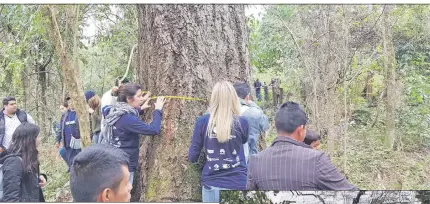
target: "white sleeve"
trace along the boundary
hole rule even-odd
[[[112,105],[112,101],[114,97],[111,94],[111,90],[110,90],[106,92],[105,92],[102,97],[101,100],[101,105],[100,107],[102,112],[102,108],[108,105]]]
[[[27,121],[32,124],[36,124],[36,123],[32,117],[31,115],[27,114]]]

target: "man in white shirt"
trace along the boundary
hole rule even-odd
[[[23,122],[28,122],[34,124],[36,123],[31,116],[23,111],[17,108],[16,98],[12,97],[7,97],[3,99],[3,108],[0,114],[0,153],[9,148],[12,138],[14,132],[19,125]]]

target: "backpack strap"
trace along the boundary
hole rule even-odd
[[[18,108],[16,114],[18,118],[21,123],[23,122],[27,122],[27,113],[19,109]]]

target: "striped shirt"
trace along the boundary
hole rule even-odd
[[[277,137],[269,148],[255,155],[250,155],[248,166],[247,190],[252,190],[358,190],[357,187],[349,183],[345,177],[339,172],[330,160],[327,155],[320,151],[312,149],[308,145],[297,141],[288,137]]]

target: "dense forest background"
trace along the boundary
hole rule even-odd
[[[169,78],[160,72],[150,69],[158,52],[182,53],[184,57],[158,58],[159,65],[168,66],[178,65],[181,75],[175,75],[174,84],[189,80],[193,82],[183,87],[197,87],[205,91],[195,93],[191,89],[180,93],[200,98],[209,97],[212,83],[220,79],[234,78],[249,79],[251,84],[257,78],[269,85],[271,78],[280,78],[285,98],[301,103],[305,108],[311,120],[309,127],[323,135],[322,151],[327,152],[336,165],[350,181],[362,189],[398,190],[419,189],[430,189],[430,78],[430,6],[424,5],[238,5],[157,5],[151,6],[119,5],[0,5],[0,85],[0,96],[16,96],[19,107],[31,114],[42,128],[43,143],[40,148],[41,169],[51,177],[44,191],[48,201],[70,201],[67,191],[68,176],[65,163],[61,160],[54,145],[52,122],[60,118],[59,106],[66,96],[72,96],[77,100],[78,114],[85,125],[87,121],[83,96],[85,90],[93,90],[100,96],[114,85],[114,79],[125,75],[133,81],[143,84],[145,88],[160,88],[154,94],[175,94],[177,90],[168,91],[169,86],[161,87],[150,80],[154,77]],[[142,185],[134,190],[135,199],[149,201],[162,200],[155,192],[168,192],[173,197],[181,193],[165,188],[150,178],[156,178],[155,170],[141,175]],[[159,152],[174,147],[177,154],[182,154],[191,136],[192,123],[183,125],[188,129],[181,133],[180,145],[173,147],[167,142],[145,139],[143,148]],[[218,71],[231,74],[221,76],[211,72],[210,77],[201,75],[206,65],[216,66],[217,56],[224,51],[233,57],[222,57]],[[199,182],[196,178],[196,184],[189,183],[183,186],[184,197],[177,200],[198,200],[200,195],[194,197]],[[276,110],[269,92],[269,100],[257,102],[272,119]],[[210,82],[207,86],[197,83],[195,78],[180,78],[191,72],[198,78],[204,78]],[[195,168],[191,166],[180,171],[187,177],[196,177]],[[277,136],[272,126],[266,136],[267,145]],[[173,102],[185,110],[194,107],[192,102]],[[171,10],[184,17],[182,22],[168,15]],[[181,113],[173,112],[168,121],[175,121]],[[261,10],[260,14],[246,12],[257,7]],[[225,44],[216,53],[215,42]],[[215,27],[214,32],[204,33],[211,26]],[[209,58],[207,53],[215,53],[213,58]],[[198,117],[193,111],[186,114]],[[149,153],[149,157],[163,159]],[[209,20],[209,14],[213,15],[213,20]]]

